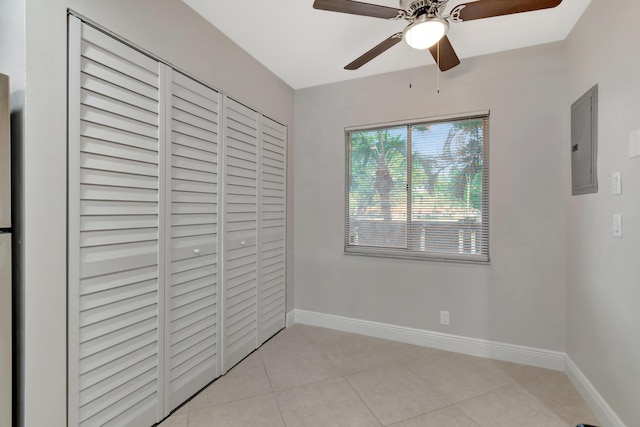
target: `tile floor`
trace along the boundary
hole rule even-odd
[[[161,423],[159,427],[250,427],[345,426],[354,427],[383,426],[406,427],[575,427],[578,423],[598,424],[596,419],[564,374],[554,371],[469,356],[304,325],[296,325],[281,332]]]

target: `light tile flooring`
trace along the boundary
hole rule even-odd
[[[296,325],[281,332],[161,423],[159,427],[250,427],[345,426],[354,427],[383,426],[406,427],[574,427],[580,423],[597,424],[596,419],[564,374],[554,371],[469,356],[304,325]]]

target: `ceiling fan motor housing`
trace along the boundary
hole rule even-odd
[[[443,14],[448,0],[400,0],[400,7],[406,12],[406,19],[414,20],[425,14],[429,16],[439,16]]]

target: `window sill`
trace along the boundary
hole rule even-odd
[[[377,248],[361,247],[352,247],[345,247],[344,251],[344,255],[393,259],[400,259],[437,262],[458,263],[478,265],[490,265],[490,260],[489,256],[483,256],[479,255],[473,258],[468,255],[461,255],[447,254],[439,255],[431,253],[404,250],[400,249],[394,250],[386,250]]]

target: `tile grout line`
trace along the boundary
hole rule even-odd
[[[455,405],[454,403],[449,404],[449,405],[439,408],[420,414],[411,417],[403,420],[398,421],[386,427],[392,427],[398,424],[407,422],[435,412],[447,409],[452,407],[458,410],[459,410]],[[474,422],[476,421],[471,420],[474,424],[478,424]],[[463,413],[463,415],[465,415],[466,416],[467,415]]]
[[[457,402],[454,402],[453,405],[457,406],[457,405],[485,396],[488,394],[496,392],[507,388],[512,387],[515,385],[518,386],[518,384],[508,384],[510,385],[505,385],[492,390],[489,390],[474,396],[465,399]],[[461,411],[463,410],[459,408]]]
[[[563,422],[567,423],[561,416],[551,409],[543,402],[519,384],[514,380],[515,384],[503,386],[493,390],[485,392],[476,396],[469,398],[459,402],[454,403],[454,406],[468,418],[475,423],[481,427],[485,427],[479,422],[466,413],[463,408],[458,407],[457,405],[477,399],[492,393],[512,387],[515,387],[520,389],[526,393],[538,403],[539,403],[542,408]]]
[[[271,389],[271,394],[275,402],[282,420],[283,426],[286,427],[286,422],[284,418],[280,404],[276,396],[276,392],[275,392],[271,378],[262,358],[262,355],[258,348],[258,354],[263,368],[268,380],[269,380],[269,384]]]
[[[424,378],[420,375],[413,371],[408,365],[410,361],[402,364],[407,370],[417,378],[422,381],[428,386],[431,388],[447,401],[450,401],[451,405],[455,405],[455,402],[452,401],[440,390],[438,388],[435,384],[431,384],[431,383],[428,379]],[[417,360],[421,358],[415,358],[417,359],[413,359],[413,360]]]
[[[382,422],[375,414],[369,406],[364,400],[353,386],[346,377],[347,376],[342,377],[347,384],[356,395],[359,399],[369,411],[379,424],[384,427],[386,425],[382,423]]]
[[[416,418],[436,411],[455,406],[455,403],[446,398],[436,387],[432,385],[425,379],[421,377],[412,371],[402,362],[395,362],[386,364],[366,370],[350,374],[348,375],[355,375],[382,368],[393,366],[400,366],[407,370],[413,377],[435,391],[439,396],[445,400],[448,404],[442,407],[435,408],[429,411],[424,412],[408,418],[397,421],[389,425],[390,426]],[[356,394],[378,421],[381,425],[386,426],[375,414],[363,398],[354,387],[346,376],[344,378]],[[413,360],[419,359],[417,358]]]
[[[263,360],[262,362],[266,373],[269,380],[272,391],[274,394],[280,392],[293,389],[293,388],[300,387],[313,384],[316,384],[333,379],[336,379],[344,376],[339,370],[323,349],[313,344],[308,344],[308,346],[320,351],[321,351],[326,358],[333,367],[338,374],[338,376],[328,378],[324,378],[319,380],[292,386],[289,386],[279,390],[275,390],[271,381],[271,378],[265,365]],[[260,354],[261,359],[262,361],[262,354]]]
[[[466,413],[459,408],[454,404],[453,406],[467,419],[472,423],[477,426],[479,427],[483,427],[477,421],[472,418]]]
[[[513,384],[509,385],[503,386],[493,390],[487,391],[476,396],[474,396],[459,402],[455,402],[454,405],[464,416],[472,421],[472,422],[480,427],[485,427],[478,421],[473,418],[468,414],[464,410],[458,406],[459,404],[473,400],[494,392],[514,386]]]
[[[458,411],[475,426],[481,427],[486,425],[480,424],[476,421],[458,406],[470,401],[481,398],[489,394],[510,388],[511,387],[521,390],[537,402],[542,410],[554,416],[566,424],[567,420],[534,394],[520,382],[515,378],[523,377],[530,374],[527,372],[522,372],[515,370],[513,375],[507,372],[506,366],[501,364],[497,365],[498,371],[492,375],[498,375],[498,372],[503,374],[512,381],[510,384],[503,385],[457,402],[451,400],[443,395],[441,391],[426,378],[423,377],[409,368],[411,362],[425,358],[427,356],[421,356],[411,357],[404,361],[404,356],[412,353],[393,352],[389,350],[380,349],[395,360],[354,372],[341,372],[334,360],[329,356],[330,352],[326,348],[333,349],[322,344],[324,342],[332,343],[332,341],[314,340],[310,339],[304,335],[299,336],[293,335],[291,337],[287,336],[285,340],[285,344],[294,338],[295,349],[302,344],[303,349],[309,349],[314,356],[311,358],[307,357],[311,363],[317,363],[315,356],[317,354],[329,362],[326,367],[332,366],[335,373],[335,377],[325,378],[308,383],[291,386],[281,390],[275,391],[272,377],[266,367],[264,357],[268,350],[256,349],[263,371],[266,376],[270,388],[269,392],[257,394],[228,402],[221,403],[212,406],[200,408],[202,410],[236,402],[240,402],[262,396],[271,395],[276,402],[281,418],[283,426],[287,426],[280,403],[276,396],[277,393],[334,380],[341,378],[348,384],[350,390],[354,392],[358,398],[370,412],[373,417],[381,426],[385,425],[376,415],[358,392],[350,381],[348,377],[391,366],[400,366],[406,369],[416,378],[421,382],[431,388],[445,399],[445,402],[450,402],[448,405],[438,408],[401,420],[393,422],[392,426],[401,423],[442,410],[453,408]],[[189,401],[188,403],[189,407],[187,411],[186,426],[191,425],[191,406]],[[537,379],[545,375],[545,372],[536,372],[531,374],[530,379]],[[274,378],[277,379],[278,375],[276,369]],[[343,354],[339,352],[334,354],[339,356]],[[292,349],[287,344],[286,348]],[[338,361],[343,360],[338,356]],[[306,357],[306,353],[300,356]],[[253,386],[252,390],[257,390]],[[238,365],[233,367],[237,369]],[[346,366],[350,366],[348,362]]]

